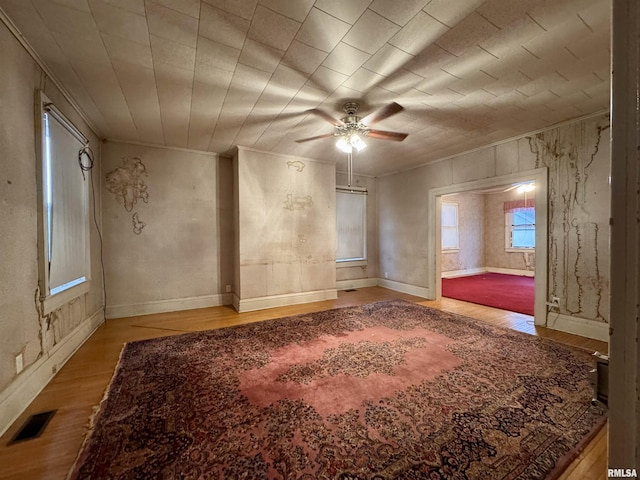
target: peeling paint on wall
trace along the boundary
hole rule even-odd
[[[139,157],[122,157],[122,166],[118,167],[110,172],[106,173],[106,187],[108,191],[114,194],[116,198],[124,207],[127,212],[131,212],[139,199],[148,204],[148,195],[147,186],[142,177],[147,176],[146,167]],[[146,223],[139,220],[138,212],[133,212],[132,219],[133,233],[139,236],[146,225]]]
[[[311,208],[313,205],[313,200],[311,195],[301,196],[295,196],[292,194],[287,194],[286,200],[284,202],[284,209],[292,211],[295,210],[305,210]]]
[[[295,168],[297,172],[302,172],[306,166],[305,163],[299,160],[295,160],[297,161],[288,161],[286,166]]]
[[[609,227],[607,223],[609,186],[607,180],[609,176],[609,164],[606,149],[602,148],[603,134],[609,127],[608,119],[602,117],[542,132],[528,139],[531,152],[536,156],[536,168],[549,167],[549,296],[560,297],[561,313],[599,321],[608,322],[609,303],[608,253]]]
[[[136,212],[132,215],[132,219],[133,229],[134,234],[139,235],[142,231],[146,224],[145,222],[139,220],[139,217],[137,212]]]

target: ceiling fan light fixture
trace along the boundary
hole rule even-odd
[[[342,136],[340,136],[336,143],[336,147],[340,150],[345,153],[351,153],[353,148],[350,142],[348,142],[346,137]]]
[[[533,183],[529,183],[527,184],[523,184],[518,187],[517,190],[518,193],[526,193],[531,192],[535,190],[535,184]]]
[[[363,150],[367,146],[363,139],[358,135],[356,134],[351,134],[349,138],[349,144],[359,152]]]

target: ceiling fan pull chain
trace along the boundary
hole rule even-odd
[[[347,181],[348,185],[346,186],[350,187],[352,186],[353,174],[353,166],[352,153],[350,150],[347,154],[348,158],[348,166],[347,164],[348,170],[348,177]]]

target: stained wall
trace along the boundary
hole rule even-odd
[[[36,143],[34,109],[36,90],[41,89],[51,100],[87,137],[94,152],[94,179],[99,182],[101,171],[99,140],[42,70],[0,21],[0,140],[0,386],[0,410],[2,410],[9,385],[24,379],[76,332],[89,323],[91,318],[98,324],[102,321],[102,289],[100,259],[100,245],[94,221],[92,202],[90,206],[90,220],[91,282],[90,291],[47,315],[43,315],[38,297],[38,212]],[[15,357],[22,352],[25,369],[17,376]],[[96,200],[97,224],[101,225],[99,187]],[[0,432],[8,419],[0,415]],[[82,335],[88,335],[94,327],[88,327]]]
[[[307,159],[239,148],[234,164],[237,186],[237,273],[235,293],[240,302],[282,295],[303,298],[305,294],[312,292],[335,292],[336,271],[335,254],[335,165]]]
[[[223,304],[226,285],[233,285],[232,167],[231,160],[206,153],[136,145],[108,141],[103,144],[104,169],[103,184],[104,208],[104,233],[108,316],[122,316]]]
[[[390,280],[427,289],[429,276],[435,273],[429,271],[427,255],[427,236],[438,233],[427,231],[428,197],[425,193],[430,188],[447,186],[545,167],[549,173],[549,255],[547,272],[549,285],[547,295],[560,297],[560,313],[598,322],[607,322],[609,317],[609,226],[610,191],[608,181],[610,166],[610,154],[608,136],[609,120],[607,114],[550,129],[530,137],[522,138],[379,179],[378,183],[380,272],[387,272]]]

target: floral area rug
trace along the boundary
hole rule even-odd
[[[593,367],[589,352],[400,300],[395,300],[283,318],[259,323],[130,343],[124,347],[116,372],[70,478],[89,479],[474,479],[490,480],[555,478],[604,422],[602,407],[592,406],[588,372]]]

